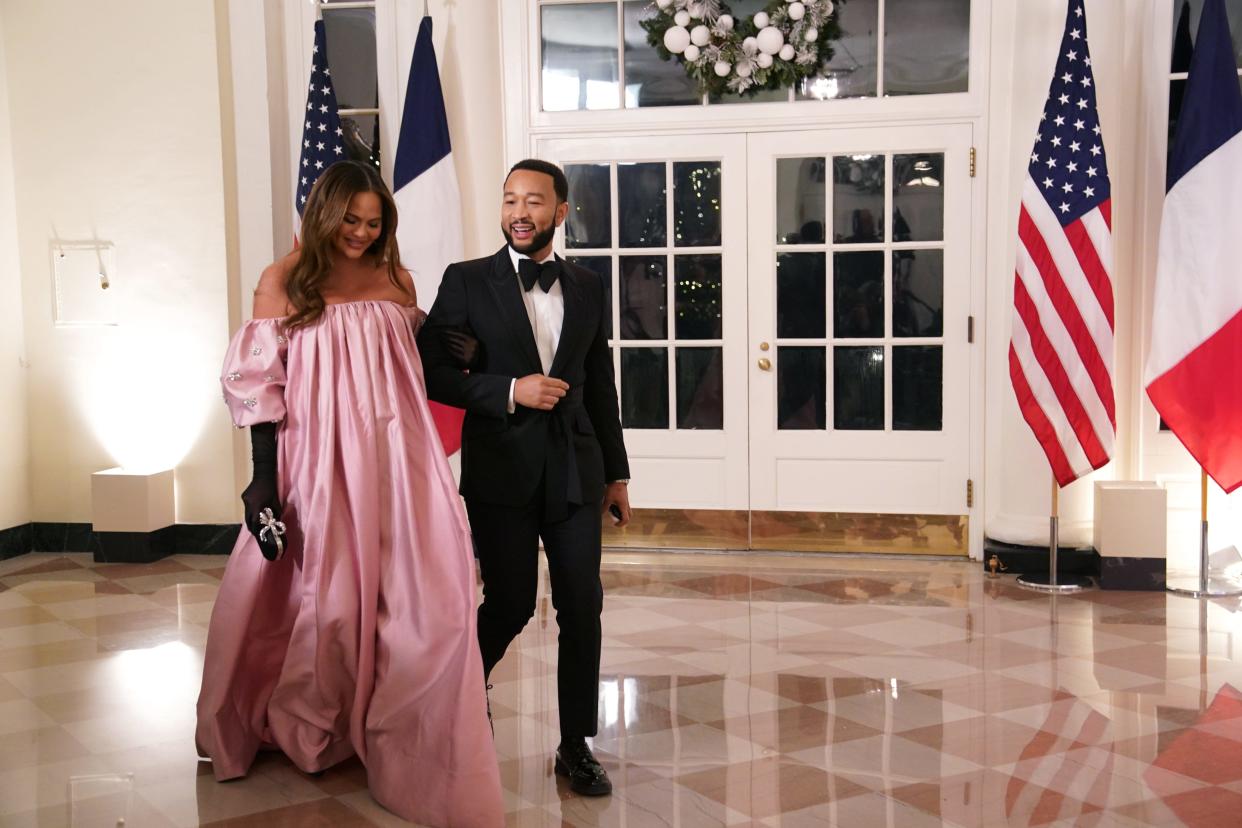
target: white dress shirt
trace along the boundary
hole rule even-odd
[[[530,322],[543,373],[547,375],[550,370],[562,331],[564,316],[564,297],[560,278],[545,293],[537,283],[529,292],[525,290],[518,275],[521,260],[529,257],[516,251],[510,246],[508,250],[513,265],[520,294]],[[508,402],[508,412],[514,413],[516,406],[514,397],[516,378],[511,381]],[[538,263],[550,260],[555,254],[550,253]]]

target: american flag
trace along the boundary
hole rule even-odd
[[[1082,824],[1100,810],[1101,804],[1109,801],[1116,753],[1110,719],[1063,688],[1058,688],[1045,720],[1020,754],[1010,774],[1004,797],[1005,825],[1026,826],[1073,823]]]
[[[1048,458],[1058,484],[1063,486],[1110,461],[1116,433],[1113,382],[1114,304],[1111,280],[1112,258],[1110,186],[1096,105],[1096,97],[1082,0],[1069,0],[1066,25],[1054,74],[1030,158],[1022,195],[1018,235],[1013,324],[1009,357],[1011,377],[1020,409]]]
[[[341,124],[338,115],[338,107],[329,69],[324,23],[321,19],[315,22],[312,64],[308,88],[301,152],[297,174],[298,184],[294,207],[299,217],[314,183],[321,173],[334,162],[346,158]]]

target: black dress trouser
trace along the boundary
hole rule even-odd
[[[558,674],[559,717],[562,739],[596,735],[601,641],[602,586],[600,581],[601,521],[599,504],[570,505],[567,519],[551,522],[544,518],[543,486],[539,486],[533,502],[519,507],[477,502],[469,499],[466,504],[482,574],[484,599],[478,610],[478,637],[486,676],[500,660],[510,642],[518,635],[535,612],[538,581],[538,542],[542,537],[548,563],[552,601],[559,629]]]

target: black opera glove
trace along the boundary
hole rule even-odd
[[[251,481],[241,495],[247,529],[254,535],[265,558],[274,561],[283,556],[285,527],[280,521],[281,507],[278,496],[277,475],[277,425],[273,423],[261,423],[250,426],[253,472]]]
[[[483,350],[482,346],[478,339],[465,330],[457,328],[446,328],[440,331],[441,343],[446,354],[450,356],[457,368],[468,371],[474,369],[482,362]]]

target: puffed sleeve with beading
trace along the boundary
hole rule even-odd
[[[257,319],[246,322],[232,338],[225,358],[221,383],[225,400],[235,425],[240,428],[260,423],[279,422],[285,418],[284,388],[286,381],[287,340],[277,319]]]

